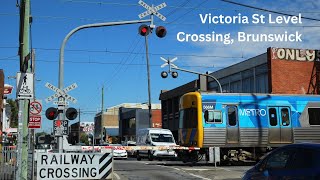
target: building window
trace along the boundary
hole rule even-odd
[[[309,124],[312,125],[320,125],[320,108],[308,108],[309,120]]]
[[[267,74],[262,74],[256,77],[256,92],[259,93],[268,93],[268,85]]]
[[[231,83],[230,84],[230,92],[232,93],[236,93],[241,92],[241,81],[236,81]]]
[[[135,128],[136,126],[136,119],[135,118],[131,118],[130,120],[129,118],[129,128]]]
[[[243,80],[242,85],[242,89],[244,93],[250,93],[254,91],[253,77],[249,77],[251,78],[247,78]]]

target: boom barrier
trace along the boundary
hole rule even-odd
[[[200,150],[200,148],[198,147],[192,147],[174,146],[93,146],[81,146],[81,150],[84,151],[92,151],[93,149],[98,152],[104,149],[111,149],[115,150],[117,149],[121,149],[129,151],[136,150],[161,150],[159,151],[168,150],[187,150],[191,151],[196,150]]]

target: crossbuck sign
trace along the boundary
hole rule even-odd
[[[159,5],[154,7],[152,4],[152,7],[147,4],[141,0],[138,3],[143,7],[148,10],[138,15],[140,19],[141,19],[149,15],[153,14],[157,16],[157,17],[163,21],[167,20],[165,19],[167,18],[160,13],[158,11],[163,8],[167,6],[166,3],[162,3]]]
[[[67,87],[62,90],[49,83],[46,83],[45,86],[55,92],[56,92],[56,93],[52,95],[45,99],[45,100],[47,103],[53,100],[62,96],[63,97],[67,100],[72,102],[75,103],[78,101],[73,97],[67,94],[67,92],[68,92],[78,87],[76,83],[74,83],[71,85]]]

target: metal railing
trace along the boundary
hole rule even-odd
[[[17,168],[17,163],[16,161],[17,157],[17,153],[16,146],[3,146],[0,150],[0,180],[10,180],[15,179],[15,176]]]

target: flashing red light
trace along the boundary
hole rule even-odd
[[[144,24],[139,27],[139,32],[138,33],[142,36],[147,36],[150,32],[150,27]]]

